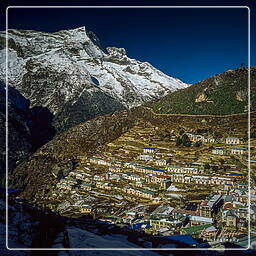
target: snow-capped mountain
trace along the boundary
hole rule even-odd
[[[59,116],[64,120],[69,112],[77,112],[79,107],[79,112],[88,113],[70,126],[98,115],[110,113],[117,110],[128,108],[142,104],[151,100],[160,98],[170,92],[186,87],[188,85],[179,80],[168,76],[155,68],[147,62],[141,62],[127,57],[125,49],[121,48],[110,47],[105,50],[101,48],[98,38],[91,32],[89,32],[83,27],[71,30],[64,30],[53,33],[49,33],[27,30],[18,30],[10,29],[8,32],[8,83],[13,86],[21,92],[23,96],[30,100],[31,107],[36,106],[47,107],[54,116]],[[0,79],[5,80],[5,64],[4,60],[6,55],[5,42],[5,32],[0,32],[0,56],[1,60],[0,71]]]

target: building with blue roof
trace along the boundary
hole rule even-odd
[[[155,147],[144,147],[143,152],[146,153],[154,153],[156,149]]]
[[[237,173],[233,172],[235,173],[232,172],[231,173],[227,173],[226,175],[233,176],[237,176],[241,177],[245,176],[245,175],[241,173]]]
[[[225,155],[226,151],[222,148],[216,148],[212,150],[212,153],[215,154],[221,155]]]
[[[135,169],[141,172],[146,173],[156,174],[160,173],[164,173],[165,171],[164,169],[160,169],[146,166],[141,166],[139,165],[135,167]]]

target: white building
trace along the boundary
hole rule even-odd
[[[144,161],[152,161],[154,159],[152,155],[142,154],[143,155],[139,155],[138,159]]]
[[[125,179],[133,181],[140,181],[141,179],[141,177],[137,175],[128,174],[124,174],[123,177]]]
[[[167,171],[175,173],[179,173],[192,174],[198,174],[199,172],[198,168],[190,167],[173,166],[172,166],[168,166],[167,169]]]
[[[90,191],[92,188],[92,184],[84,183],[83,183],[80,185],[81,189],[82,189],[86,191]]]
[[[94,175],[93,180],[100,181],[106,180],[105,179],[105,177],[100,175]]]
[[[213,218],[206,217],[196,216],[190,216],[190,220],[191,226],[198,225],[211,224],[215,223],[214,222]]]
[[[203,142],[205,138],[203,137],[205,136],[199,135],[192,135],[191,138],[192,141],[195,142],[199,142],[199,141]]]
[[[109,172],[107,173],[106,174],[106,179],[113,180],[120,180],[122,178],[121,175],[121,174]]]
[[[101,165],[109,165],[110,163],[109,162],[105,160],[100,158],[92,157],[93,158],[89,158],[90,163]]]
[[[154,147],[145,147],[143,151],[145,153],[154,153],[156,150],[156,148]]]
[[[225,141],[226,141],[226,144],[240,144],[241,142],[239,138],[237,137],[227,137]]]
[[[235,148],[231,148],[231,154],[236,155],[243,155],[246,151],[246,149],[244,148],[233,147]]]
[[[203,141],[206,143],[215,143],[216,142],[215,138],[211,137],[209,138],[205,138]]]
[[[117,166],[109,166],[109,171],[116,172],[120,172],[122,168]]]
[[[155,164],[158,166],[166,166],[168,161],[164,159],[159,159],[155,161]]]
[[[111,190],[112,187],[111,184],[107,183],[100,182],[96,182],[95,186],[100,189],[109,190]]]
[[[57,185],[57,188],[70,191],[71,189],[72,191],[73,185],[71,184],[67,184],[69,183],[60,182],[62,183],[57,183],[56,187]]]

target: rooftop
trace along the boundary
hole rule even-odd
[[[213,198],[212,196],[208,202],[208,205],[211,207],[219,200],[222,198],[222,195],[214,195]]]
[[[186,234],[191,234],[189,235],[197,234],[201,233],[201,231],[206,229],[212,226],[212,224],[207,224],[203,225],[198,225],[186,228],[183,228],[182,231]]]
[[[170,214],[174,209],[174,208],[168,205],[162,205],[158,207],[152,212],[152,215],[161,214],[161,215],[164,214],[162,215]]]
[[[204,217],[198,216],[190,216],[190,220],[193,221],[204,222],[208,223],[206,222],[210,223],[213,223],[213,218]]]

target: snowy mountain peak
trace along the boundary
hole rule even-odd
[[[24,30],[8,29],[8,60],[9,64],[8,77],[9,84],[20,90],[23,95],[29,99],[33,105],[40,104],[47,107],[54,113],[58,112],[59,106],[67,103],[74,104],[77,102],[79,96],[85,92],[92,94],[99,92],[113,98],[125,107],[133,107],[164,96],[168,93],[188,86],[178,79],[170,77],[155,68],[147,62],[141,62],[128,57],[124,48],[108,47],[106,51],[102,49],[98,38],[93,32],[87,31],[85,27],[78,27],[78,28],[50,33],[28,30]],[[5,32],[0,32],[0,56],[2,60],[5,59]],[[5,80],[5,63],[2,61],[0,68],[0,79]],[[37,100],[40,94],[40,101]]]

